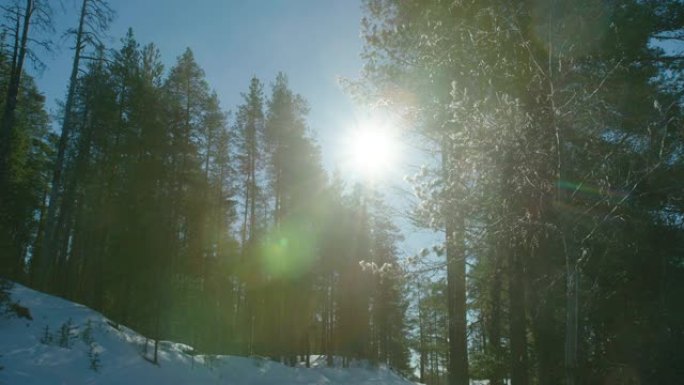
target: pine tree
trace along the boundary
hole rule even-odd
[[[322,198],[321,192],[326,182],[317,148],[308,134],[305,119],[308,109],[303,98],[290,90],[286,76],[281,73],[276,78],[268,104],[264,133],[267,168],[273,205],[273,227],[267,243],[284,241],[288,243],[280,246],[281,262],[266,253],[266,273],[269,277],[270,302],[266,303],[267,312],[275,310],[275,315],[283,321],[271,331],[277,342],[274,354],[294,366],[296,355],[307,351],[310,325],[314,322],[310,304],[314,299],[310,296],[313,286],[313,271],[318,251],[317,237],[306,237],[307,233],[315,233],[320,220],[314,202]]]
[[[407,375],[410,371],[406,316],[408,302],[404,294],[407,284],[403,269],[399,261],[398,242],[403,240],[400,231],[392,222],[389,212],[389,207],[383,202],[383,198],[375,192],[369,192],[369,206],[371,245],[371,259],[364,264],[373,274],[372,278],[371,319],[372,348],[371,359],[389,366]]]
[[[234,129],[237,148],[235,152],[243,197],[242,202],[242,220],[240,234],[242,252],[241,271],[241,279],[244,284],[244,288],[239,288],[236,292],[236,302],[240,308],[241,329],[247,337],[242,343],[244,349],[242,353],[253,354],[255,350],[253,338],[254,334],[256,311],[258,302],[254,290],[261,279],[255,255],[257,240],[259,233],[257,227],[257,203],[259,199],[260,189],[258,178],[260,174],[264,120],[262,83],[254,76],[250,82],[249,93],[243,94],[244,104],[238,107]]]
[[[42,182],[37,174],[43,172],[35,167],[44,168],[46,159],[49,154],[47,141],[47,117],[43,110],[44,99],[37,90],[32,79],[24,72],[27,59],[40,66],[41,62],[33,47],[40,47],[49,50],[52,44],[49,40],[43,39],[40,35],[51,30],[52,26],[51,9],[45,1],[27,0],[22,7],[18,1],[2,7],[8,24],[3,26],[1,59],[0,64],[2,72],[2,116],[0,122],[0,233],[0,248],[2,252],[0,268],[7,276],[17,279],[25,279],[24,261],[27,255],[28,243],[34,235],[35,214],[43,204],[37,196],[42,195]],[[7,44],[7,38],[12,39],[11,43]]]
[[[83,0],[77,28],[69,31],[75,37],[74,54],[62,121],[61,133],[56,156],[49,197],[49,203],[46,216],[45,233],[39,257],[45,261],[39,265],[46,270],[39,272],[43,281],[51,268],[56,258],[55,251],[58,246],[56,241],[57,233],[57,206],[62,204],[62,208],[69,207],[69,202],[63,203],[61,201],[62,177],[69,138],[73,129],[72,125],[73,115],[72,111],[75,98],[81,59],[89,45],[94,48],[100,46],[99,35],[105,32],[112,18],[113,13],[105,0]],[[71,215],[71,213],[60,212],[59,216]]]
[[[603,235],[608,223],[628,213],[632,194],[662,166],[654,152],[637,150],[629,142],[637,138],[651,144],[651,150],[667,148],[652,139],[655,131],[668,138],[668,125],[653,115],[652,103],[662,113],[662,105],[651,100],[670,99],[648,82],[662,69],[649,64],[672,63],[672,57],[661,59],[659,52],[647,44],[651,36],[674,28],[671,21],[681,16],[678,4],[643,4],[620,7],[612,4],[554,2],[539,8],[523,4],[517,8],[503,2],[461,2],[454,4],[382,1],[366,2],[367,76],[384,96],[388,87],[412,93],[411,104],[403,107],[422,118],[421,134],[431,140],[438,139],[447,158],[442,170],[456,175],[436,175],[441,185],[420,192],[426,200],[421,207],[429,218],[438,218],[456,206],[467,216],[466,229],[483,226],[488,244],[476,238],[466,243],[476,255],[487,249],[506,265],[509,302],[510,374],[513,385],[529,383],[530,369],[535,364],[539,383],[579,382],[581,359],[580,333],[588,327],[581,325],[582,268],[599,250],[608,253],[617,249]],[[535,335],[534,363],[528,362],[528,329]],[[608,191],[617,186],[624,194],[612,197]],[[598,192],[591,197],[581,189],[591,186]],[[553,294],[550,299],[537,295],[541,290]],[[558,276],[565,278],[566,286],[560,288]],[[487,274],[495,285],[501,278]],[[634,23],[635,14],[647,22]],[[438,201],[451,202],[440,209]],[[460,377],[463,369],[451,369]],[[534,315],[528,325],[528,314]]]
[[[19,102],[15,112],[14,127],[17,129],[12,140],[13,151],[8,165],[10,172],[2,193],[2,202],[0,209],[0,269],[5,276],[16,280],[27,281],[27,267],[25,262],[31,254],[31,246],[40,235],[44,219],[44,203],[47,186],[46,171],[51,163],[53,138],[49,133],[49,118],[44,106],[44,98],[39,92],[32,78],[26,74],[22,79],[18,97]],[[7,65],[3,62],[0,66],[0,83],[6,84],[9,77]]]
[[[27,58],[31,58],[36,62],[41,63],[29,45],[34,44],[49,49],[51,45],[50,41],[33,37],[33,33],[48,32],[52,31],[52,21],[51,8],[47,2],[39,0],[26,0],[23,8],[17,3],[3,8],[10,22],[8,30],[13,41],[6,92],[4,100],[2,118],[0,122],[0,188],[3,192],[9,191],[11,187],[7,185],[11,176],[12,159],[15,158],[13,151],[16,144],[12,142],[17,134],[16,121],[16,111],[18,107],[18,99],[24,71],[24,65]]]

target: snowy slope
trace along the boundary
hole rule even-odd
[[[153,365],[143,357],[144,337],[125,327],[116,327],[102,315],[86,307],[15,284],[11,291],[12,300],[29,309],[33,319],[0,317],[0,384],[247,384],[262,385],[315,384],[337,385],[348,384],[407,385],[412,384],[386,368],[375,369],[356,367],[346,369],[321,367],[305,368],[291,368],[269,360],[231,356],[192,356],[184,352],[192,351],[191,347],[179,343],[165,342],[160,345],[160,366]],[[154,348],[150,341],[149,352]]]

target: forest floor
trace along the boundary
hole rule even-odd
[[[323,359],[315,360],[311,368],[286,366],[271,360],[233,356],[214,356],[194,354],[192,347],[184,344],[165,341],[160,342],[158,366],[151,362],[154,346],[152,341],[122,325],[117,325],[92,309],[63,299],[38,292],[15,283],[10,291],[12,306],[0,316],[0,384],[243,384],[264,385],[315,384],[338,385],[346,384],[407,385],[413,384],[386,367],[375,368],[360,364],[349,368],[325,367]]]

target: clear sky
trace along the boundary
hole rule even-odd
[[[129,27],[133,28],[136,39],[142,45],[152,42],[159,47],[167,69],[173,65],[177,57],[188,47],[192,49],[200,66],[204,69],[208,83],[218,93],[223,110],[232,110],[243,101],[239,93],[246,92],[251,77],[255,75],[266,84],[265,95],[270,94],[270,84],[280,70],[288,75],[291,88],[308,100],[310,106],[309,125],[322,150],[324,165],[329,171],[333,171],[343,152],[344,136],[359,118],[350,98],[338,84],[339,77],[357,79],[363,64],[360,58],[363,43],[360,37],[361,3],[357,0],[111,0],[110,4],[116,12],[116,17],[110,29],[107,46],[116,48]],[[47,69],[41,74],[36,74],[39,86],[46,96],[49,109],[54,110],[57,99],[64,99],[73,52],[69,49],[74,43],[63,38],[56,39],[59,47],[53,55],[45,58]],[[61,36],[65,29],[76,26],[80,0],[49,0],[53,4],[56,23],[56,36]],[[398,222],[407,239],[401,247],[407,253],[412,253],[435,236],[422,236],[399,217]],[[396,207],[406,206],[398,197],[391,197],[390,202]],[[400,179],[405,172],[394,173]]]
[[[117,15],[110,29],[109,47],[119,47],[119,41],[129,27],[133,28],[136,38],[142,45],[153,42],[160,48],[167,70],[187,46],[192,49],[199,64],[205,71],[208,82],[218,93],[224,110],[233,110],[241,101],[240,93],[246,91],[251,77],[255,75],[266,84],[265,93],[269,94],[270,84],[280,70],[289,76],[291,88],[309,101],[311,109],[309,124],[323,148],[325,166],[330,169],[334,163],[337,134],[354,122],[354,114],[351,100],[338,85],[338,77],[357,78],[362,65],[359,55],[362,48],[360,29],[361,10],[359,1],[348,0],[109,0]],[[46,95],[49,108],[54,108],[56,99],[64,99],[72,54],[68,47],[74,45],[70,40],[58,39],[59,47],[52,58],[47,58],[48,69],[37,75],[39,85]],[[54,1],[57,36],[77,23],[79,0],[61,0],[62,5]]]

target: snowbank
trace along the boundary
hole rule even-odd
[[[0,384],[243,384],[264,385],[315,384],[338,385],[347,384],[408,385],[412,384],[387,368],[372,369],[367,367],[337,368],[328,368],[322,365],[310,368],[290,367],[264,359],[229,356],[193,356],[187,353],[193,349],[181,343],[166,342],[160,343],[159,366],[155,365],[144,358],[143,353],[146,339],[131,329],[116,325],[100,314],[86,307],[15,284],[11,290],[11,299],[28,309],[32,318],[6,317],[0,319]],[[150,357],[153,347],[151,341],[148,350]]]

